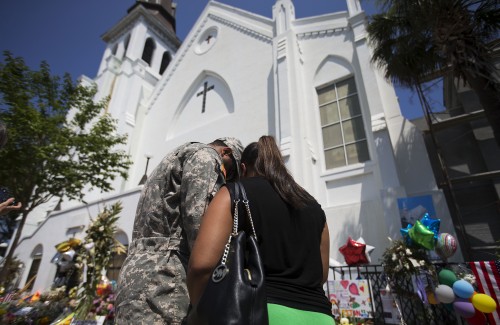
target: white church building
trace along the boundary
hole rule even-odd
[[[325,211],[330,231],[330,258],[343,263],[344,259],[338,250],[350,236],[354,239],[361,237],[374,248],[371,258],[376,265],[389,242],[388,237],[400,238],[401,219],[397,199],[431,195],[437,217],[441,219],[441,232],[455,233],[443,193],[437,187],[421,135],[414,125],[403,117],[393,86],[383,78],[382,72],[370,62],[371,52],[367,38],[365,14],[358,0],[347,0],[347,11],[328,13],[319,16],[296,19],[293,0],[276,0],[269,18],[210,0],[182,44],[175,34],[175,5],[169,0],[137,0],[128,11],[124,18],[102,36],[107,45],[97,75],[94,79],[83,77],[83,83],[97,84],[100,98],[111,96],[107,109],[118,121],[118,133],[129,135],[126,149],[133,162],[127,180],[116,180],[114,193],[90,192],[85,197],[86,203],[62,201],[61,208],[48,214],[36,228],[26,228],[15,254],[25,265],[18,286],[22,287],[36,273],[32,291],[50,288],[56,273],[56,265],[50,262],[56,252],[55,245],[72,237],[84,239],[86,226],[106,206],[120,200],[123,206],[116,236],[125,246],[130,242],[135,212],[142,185],[138,185],[145,173],[152,170],[170,150],[188,141],[210,142],[221,136],[236,136],[245,145],[266,134],[276,137],[289,169],[299,183],[315,196]],[[460,259],[460,251],[454,257]]]

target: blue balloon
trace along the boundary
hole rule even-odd
[[[403,240],[406,244],[410,246],[412,245],[412,241],[409,235],[409,231],[412,227],[412,225],[408,223],[407,228],[402,228],[401,227],[400,232],[403,238]]]
[[[434,238],[437,240],[438,235],[440,227],[440,219],[431,219],[428,213],[425,213],[423,217],[422,217],[420,221],[426,228],[434,233]]]
[[[468,282],[464,280],[458,280],[453,283],[453,291],[455,295],[461,298],[467,299],[471,297],[474,293],[474,289],[472,285]]]

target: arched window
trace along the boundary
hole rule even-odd
[[[34,249],[31,255],[32,261],[28,274],[27,281],[26,283],[28,286],[26,290],[28,293],[34,287],[34,283],[36,279],[43,255],[43,246],[39,244]]]
[[[145,43],[144,50],[142,56],[142,60],[143,60],[150,65],[151,65],[152,58],[156,47],[154,40],[152,38],[148,38]]]
[[[112,49],[112,54],[115,55],[116,55],[118,47],[118,44],[115,44]]]
[[[166,50],[163,54],[160,68],[159,72],[161,76],[163,74],[165,70],[168,66],[172,59],[170,53],[167,51]]]

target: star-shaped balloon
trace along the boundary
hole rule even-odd
[[[347,243],[338,249],[343,255],[348,266],[352,265],[365,264],[369,263],[366,257],[366,244],[360,243],[356,241],[352,240],[352,238],[348,237]]]
[[[408,234],[412,241],[417,244],[430,250],[434,249],[435,243],[434,232],[428,229],[418,220],[417,220],[415,224],[408,232]]]
[[[409,232],[412,227],[412,224],[408,224],[406,228],[402,228],[401,227],[400,232],[403,238],[403,240],[406,244],[406,245],[410,246],[412,245],[412,241],[409,235]]]
[[[366,259],[368,260],[368,263],[371,263],[371,258],[370,256],[372,252],[375,248],[376,247],[366,244],[365,239],[364,241],[363,237],[361,237],[357,239],[356,242],[361,243],[366,245],[365,250]]]
[[[434,233],[434,238],[437,240],[438,235],[440,227],[440,219],[432,219],[428,213],[425,213],[423,217],[421,218],[421,222],[426,228]]]

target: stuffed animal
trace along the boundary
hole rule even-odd
[[[351,325],[349,321],[349,319],[344,317],[345,318],[341,318],[340,320],[340,324],[343,325]]]

